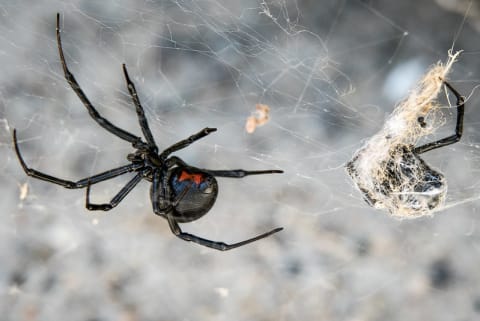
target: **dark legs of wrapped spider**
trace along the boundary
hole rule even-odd
[[[124,63],[122,67],[128,90],[136,110],[138,121],[145,140],[114,125],[109,121],[101,116],[89,100],[68,68],[62,47],[60,33],[60,17],[57,13],[56,35],[60,59],[66,80],[79,98],[93,119],[103,128],[119,138],[131,143],[136,150],[126,157],[131,163],[111,170],[76,181],[70,181],[52,176],[28,167],[20,153],[17,140],[16,129],[13,130],[13,139],[15,151],[22,167],[27,175],[44,181],[60,185],[66,188],[75,189],[86,187],[86,209],[91,210],[109,211],[119,204],[138,183],[144,179],[152,183],[150,195],[154,213],[167,219],[172,232],[179,238],[218,250],[228,250],[245,245],[269,236],[284,229],[278,228],[241,242],[230,244],[208,240],[182,231],[177,223],[184,223],[194,221],[207,213],[213,205],[217,197],[218,187],[215,177],[241,178],[252,175],[284,173],[280,170],[270,170],[248,171],[240,169],[232,170],[214,170],[197,168],[189,165],[179,158],[170,154],[187,147],[196,141],[217,130],[213,128],[206,128],[193,135],[170,146],[160,153],[153,137],[134,85],[129,76]],[[133,171],[136,175],[113,197],[109,203],[99,204],[90,203],[90,193],[91,185],[128,173]]]
[[[428,143],[424,145],[414,148],[414,154],[421,154],[428,151],[446,146],[457,142],[460,140],[463,133],[463,126],[465,98],[459,94],[457,90],[452,87],[448,82],[444,81],[444,83],[447,87],[455,96],[457,100],[457,118],[456,125],[455,134],[439,140],[434,142]]]

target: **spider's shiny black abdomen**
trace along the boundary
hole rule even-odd
[[[216,179],[211,175],[205,172],[191,168],[178,167],[173,170],[169,181],[173,199],[181,198],[181,200],[174,208],[173,215],[176,221],[180,223],[184,223],[193,221],[201,217],[207,213],[215,203],[218,193],[218,185]]]

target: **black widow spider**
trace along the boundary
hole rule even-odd
[[[66,80],[87,109],[90,115],[101,127],[120,138],[131,143],[136,150],[126,157],[131,163],[75,182],[57,178],[28,167],[21,156],[17,141],[15,128],[13,132],[13,138],[16,154],[26,174],[35,178],[60,185],[66,188],[73,189],[86,187],[86,209],[91,210],[98,210],[107,211],[117,206],[134,187],[143,179],[152,183],[150,193],[154,213],[168,220],[171,231],[178,237],[186,241],[191,241],[204,246],[223,251],[239,247],[269,236],[282,230],[284,228],[276,228],[268,232],[238,243],[230,244],[208,240],[182,231],[178,223],[190,222],[198,219],[207,213],[213,205],[218,195],[218,186],[215,176],[219,177],[242,178],[249,175],[284,173],[280,170],[271,170],[249,171],[240,169],[234,170],[219,170],[201,169],[188,165],[178,157],[169,155],[184,148],[215,131],[215,128],[205,128],[197,133],[172,145],[160,153],[150,130],[133,82],[129,78],[125,64],[123,64],[123,71],[128,89],[135,107],[141,129],[146,141],[114,125],[99,114],[82,90],[67,66],[62,48],[59,23],[61,17],[57,12],[56,31],[56,36],[60,59]],[[89,200],[90,186],[129,172],[136,172],[135,176],[106,204],[92,204]]]

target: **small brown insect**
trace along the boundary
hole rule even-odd
[[[256,128],[262,126],[268,122],[270,117],[269,116],[270,109],[268,105],[262,104],[256,104],[256,109],[247,120],[245,127],[245,130],[250,134],[254,132]]]

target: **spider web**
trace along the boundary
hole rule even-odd
[[[477,319],[480,308],[480,294],[478,290],[478,221],[480,134],[477,115],[480,53],[478,46],[479,15],[477,5],[459,1],[218,1],[12,1],[0,3],[0,110],[3,223],[0,231],[0,311],[9,320],[90,320],[278,320],[407,320]],[[214,207],[203,219],[182,226],[183,230],[203,237],[233,243],[283,225],[285,231],[237,250],[221,253],[184,242],[172,235],[164,219],[152,215],[148,183],[142,182],[110,213],[90,213],[84,207],[84,190],[69,190],[25,176],[12,149],[11,132],[16,127],[23,156],[30,167],[73,181],[125,164],[132,147],[97,126],[63,78],[55,40],[55,14],[60,11],[63,46],[70,69],[99,112],[117,126],[136,134],[141,134],[120,67],[125,62],[138,91],[160,150],[208,126],[219,130],[176,154],[190,165],[214,169],[283,169],[285,174],[219,180],[220,194]],[[428,164],[444,173],[449,183],[446,209],[434,216],[410,221],[398,221],[368,206],[347,176],[343,166],[369,137],[377,133],[394,107],[433,63],[447,60],[447,50],[463,50],[450,75],[450,81],[467,99],[463,139],[459,143],[421,155]],[[98,203],[110,200],[131,177],[127,175],[93,186],[91,200]],[[258,103],[269,107],[268,121],[250,134],[245,131],[246,119],[254,114]],[[424,142],[449,136],[454,130],[455,113],[445,100],[444,125]]]

